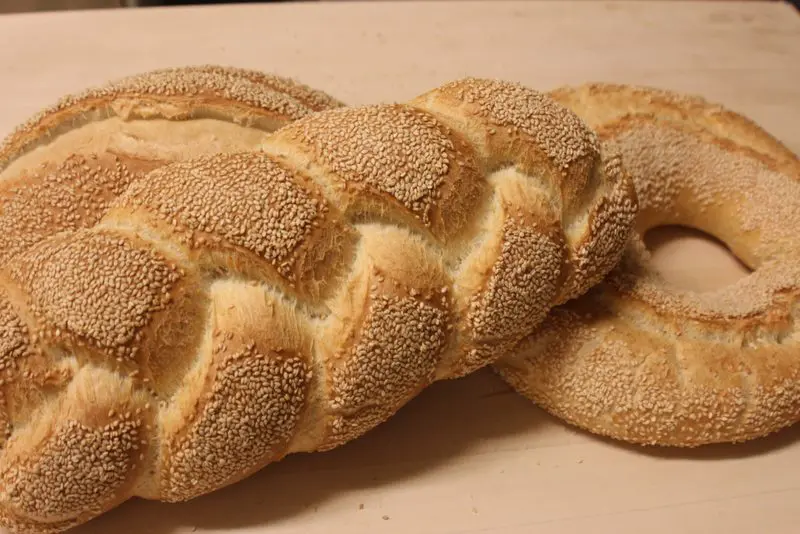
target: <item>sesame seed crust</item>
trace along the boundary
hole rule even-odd
[[[16,369],[17,363],[31,348],[31,343],[27,326],[14,310],[5,291],[0,290],[0,331],[4,332],[0,340],[0,379],[4,379]]]
[[[153,170],[200,155],[253,148],[273,130],[315,111],[342,106],[335,99],[294,81],[251,70],[208,65],[150,71],[65,96],[15,129],[0,145],[0,266],[3,286],[0,301],[0,524],[16,532],[57,533],[82,523],[137,494],[159,497],[159,480],[151,480],[161,459],[156,449],[147,446],[155,432],[148,413],[170,397],[194,357],[186,352],[199,342],[209,306],[202,273],[195,270],[182,244],[163,242],[164,232],[145,223],[121,224],[115,217],[125,216],[116,201],[130,187]],[[282,247],[300,230],[305,245],[327,240],[329,249],[342,244],[331,224],[324,228],[330,235],[317,239],[321,220],[306,221],[304,213],[321,209],[321,196],[304,197],[300,179],[290,182],[274,173],[246,187],[270,185],[272,206],[260,206],[266,216],[277,210],[286,227],[272,227],[276,238],[264,255],[280,259],[279,267],[289,275]],[[293,266],[300,277],[310,270],[319,277],[328,271],[312,262],[323,263],[331,257],[318,250]],[[109,391],[75,390],[76,377],[101,371],[92,383]],[[271,435],[284,435],[290,431],[282,424],[294,408],[282,403]],[[259,245],[213,219],[214,229],[241,240],[240,246]],[[82,409],[103,409],[102,396],[111,396],[112,407],[106,412],[80,416]],[[118,381],[134,385],[134,389],[114,390]],[[248,194],[241,181],[227,187]],[[140,406],[124,408],[126,401],[138,398]],[[266,198],[261,190],[248,190],[260,200]],[[287,365],[279,362],[269,369],[283,371]],[[241,206],[225,206],[234,213]],[[286,236],[279,246],[277,236]]]
[[[287,127],[290,131],[296,128],[301,132],[302,145],[307,145],[348,184],[364,183],[375,191],[389,194],[422,219],[426,220],[433,200],[433,194],[448,172],[453,144],[441,130],[435,120],[426,114],[400,105],[384,106],[377,105],[358,108],[346,108],[312,116]]]
[[[524,182],[508,195],[528,217],[535,214],[535,218],[527,221],[538,232],[552,224],[553,217],[559,222],[563,245],[567,253],[560,270],[565,274],[558,282],[559,287],[553,302],[560,303],[582,294],[608,272],[618,261],[629,235],[639,206],[632,179],[620,164],[618,153],[610,146],[602,146],[597,134],[576,114],[549,96],[516,83],[497,80],[466,78],[451,82],[413,99],[412,105],[431,113],[473,144],[479,158],[479,166],[499,177],[494,189],[506,182],[502,177],[524,178]],[[527,200],[521,203],[520,195]]]
[[[133,359],[137,352],[136,342],[141,341],[141,331],[156,312],[163,309],[170,301],[170,290],[180,278],[179,269],[168,262],[153,249],[135,245],[127,237],[86,229],[64,237],[55,236],[15,258],[8,268],[11,278],[31,297],[30,308],[41,326],[37,335],[44,339],[61,342],[71,337],[72,345],[89,344],[100,350],[109,358]]]
[[[51,398],[52,403],[42,403],[37,409],[36,415],[23,425],[6,445],[0,467],[0,522],[16,532],[53,532],[83,522],[106,509],[124,501],[142,467],[141,460],[147,452],[147,397],[135,389],[133,382],[108,371],[84,366],[66,387],[64,394]]]
[[[703,99],[648,88],[594,84],[572,88],[562,88],[552,93],[596,128],[604,143],[615,146],[634,180],[641,207],[634,232],[618,265],[585,295],[554,309],[546,320],[507,357],[494,364],[495,370],[515,389],[555,415],[591,432],[639,444],[689,447],[722,442],[738,442],[761,437],[795,423],[800,413],[800,352],[795,344],[797,305],[800,295],[800,270],[796,251],[791,246],[800,227],[800,159],[747,118]],[[699,293],[670,286],[653,267],[642,237],[648,229],[667,224],[694,226],[723,240],[754,272],[722,289]]]
[[[80,519],[73,519],[60,522],[46,523],[42,523],[14,516],[0,509],[0,526],[10,530],[17,534],[57,534],[79,526],[84,521]]]
[[[326,399],[316,417],[325,424],[316,429],[314,450],[328,450],[357,438],[383,422],[436,379],[436,371],[447,367],[442,358],[452,338],[453,320],[448,278],[439,255],[431,242],[405,228],[374,222],[357,226],[361,237],[349,275],[336,295],[329,302],[330,313],[317,323],[319,341],[314,348],[314,360],[320,363],[315,370],[321,391]]]
[[[327,360],[329,381],[329,410],[331,415],[326,439],[320,450],[326,450],[355,439],[387,419],[409,400],[433,381],[437,365],[447,338],[446,328],[447,320],[446,313],[436,307],[414,298],[382,295],[373,290],[365,317],[351,348],[344,349],[344,353]]]
[[[0,499],[5,503],[5,507],[30,518],[46,521],[61,520],[70,516],[94,512],[103,508],[107,500],[112,499],[121,486],[126,483],[134,464],[132,455],[139,447],[139,423],[127,416],[120,419],[95,429],[74,420],[65,421],[51,436],[30,463],[19,463],[12,468],[2,473],[3,489]]]
[[[195,234],[194,241],[213,243],[216,238],[253,253],[267,261],[284,276],[294,282],[295,263],[297,250],[309,237],[315,226],[319,225],[328,210],[326,200],[306,185],[302,185],[294,173],[261,153],[242,153],[238,154],[221,154],[166,166],[152,172],[146,178],[135,183],[114,203],[114,207],[138,208],[144,206],[159,217],[188,229]]]
[[[39,169],[33,174],[2,182],[1,190],[3,210],[0,214],[0,264],[5,264],[14,256],[54,234],[61,232],[70,232],[93,226],[108,209],[109,202],[122,193],[126,187],[136,176],[120,158],[109,153],[98,157],[73,156],[58,164],[51,164]]]
[[[223,116],[232,121],[256,122],[257,117],[265,120],[274,128],[326,107],[340,107],[341,103],[293,80],[254,71],[214,65],[201,65],[153,70],[112,80],[105,84],[61,97],[56,103],[42,110],[17,127],[0,145],[0,168],[5,167],[11,160],[55,133],[74,127],[70,123],[79,122],[82,116],[118,114],[128,119],[135,117],[185,119],[211,114]]]
[[[237,342],[225,336],[221,342],[219,337],[213,349],[217,363],[207,379],[212,384],[187,426],[167,447],[166,454],[164,499],[168,501],[186,500],[234,483],[269,463],[279,460],[283,455],[291,439],[306,400],[308,368],[304,360],[287,354],[263,353],[251,342],[235,352],[229,348]]]
[[[7,404],[4,396],[0,396],[0,447],[4,446],[7,440],[11,435],[13,431],[13,426],[10,420],[9,420]]]
[[[0,456],[1,469],[27,469],[25,457],[37,461],[45,441],[30,438],[34,428],[49,436],[75,418],[61,406],[91,404],[71,386],[89,371],[105,373],[96,381],[113,401],[139,400],[133,417],[144,429],[134,454],[136,469],[101,502],[94,496],[67,504],[0,501],[0,516],[18,528],[45,532],[84,522],[133,496],[169,501],[187,500],[231,484],[292,452],[328,450],[359,437],[387,419],[431,383],[491,363],[533,328],[564,295],[578,294],[613,261],[598,257],[599,269],[590,264],[591,254],[618,255],[614,245],[629,224],[629,207],[635,204],[628,177],[612,166],[591,129],[539,93],[503,82],[472,80],[469,98],[447,88],[415,102],[292,114],[294,103],[282,109],[288,125],[257,143],[258,150],[219,150],[180,160],[141,158],[110,151],[76,157],[107,170],[122,161],[118,179],[87,178],[80,172],[69,178],[67,190],[86,188],[63,202],[95,201],[98,207],[79,224],[31,215],[37,236],[0,267],[16,312],[32,330],[31,343],[43,350],[39,362],[62,370],[57,385],[26,405],[26,426],[15,429]],[[129,117],[170,115],[165,120],[208,118],[207,106],[196,113],[170,107],[184,97],[196,103],[219,89],[229,101],[228,116],[237,116],[238,92],[259,75],[243,74],[228,88],[200,81],[223,75],[210,68],[181,74],[177,89],[159,89],[161,80],[176,74],[150,74],[108,90],[115,108]],[[88,443],[102,423],[93,420],[68,431]],[[127,86],[148,93],[132,105]],[[116,409],[109,412],[102,425],[118,420]],[[75,485],[70,499],[83,498]],[[118,380],[131,388],[117,391]]]
[[[464,376],[496,360],[498,355],[510,349],[512,344],[530,332],[544,319],[559,291],[559,283],[562,279],[563,247],[557,232],[545,233],[520,224],[513,218],[509,218],[504,225],[501,250],[484,290],[472,298],[465,322],[458,326],[464,341],[453,376]]]
[[[602,152],[596,133],[585,125],[581,118],[546,94],[515,83],[499,80],[472,78],[465,78],[445,84],[414,99],[412,105],[428,110],[468,137],[485,160],[485,165],[494,170],[507,166],[510,161],[520,170],[539,181],[556,199],[567,217],[585,214],[584,199],[595,192],[599,183],[589,183],[595,175],[592,170],[600,164]]]
[[[631,229],[641,209],[640,202],[633,181],[623,166],[620,154],[609,144],[606,148],[603,160],[603,165],[607,179],[605,190],[600,192],[593,205],[588,208],[588,214],[583,235],[575,239],[570,251],[571,256],[566,264],[566,278],[572,282],[562,286],[562,290],[556,300],[559,304],[578,297],[597,284],[620,262],[631,233]]]
[[[445,237],[445,224],[452,225],[448,233],[456,233],[464,221],[464,213],[476,198],[480,180],[471,148],[463,140],[455,138],[441,123],[428,113],[405,105],[393,104],[338,109],[315,114],[295,122],[278,132],[266,146],[288,144],[292,151],[300,151],[325,170],[329,189],[337,193],[337,205],[344,211],[360,210],[386,212],[389,201],[406,213],[408,218],[439,237]]]
[[[582,124],[581,119],[544,93],[536,92],[520,84],[488,79],[470,78],[454,81],[436,90],[445,96],[456,92],[458,100],[466,103],[468,109],[474,109],[474,113],[494,127],[503,128],[513,134],[520,133],[529,137],[531,142],[542,149],[546,155],[560,171],[565,171],[577,161],[587,156],[595,156],[599,151],[596,135]]]
[[[0,145],[0,199],[4,206],[0,213],[0,265],[50,235],[91,227],[104,215],[110,204],[134,180],[145,173],[173,161],[222,150],[251,148],[270,132],[314,111],[342,106],[334,98],[290,79],[252,70],[213,65],[200,65],[142,72],[63,97],[16,128]]]
[[[548,93],[553,99],[577,113],[593,130],[613,123],[632,113],[636,115],[657,115],[659,118],[686,125],[688,120],[700,130],[708,132],[717,138],[730,140],[740,147],[746,147],[759,153],[768,155],[782,172],[795,172],[797,155],[775,137],[749,118],[698,95],[688,94],[652,87],[606,83],[587,83],[576,87],[569,86],[557,88]]]
[[[256,84],[290,96],[313,111],[318,111],[345,106],[342,102],[328,94],[292,79],[267,73],[257,70],[217,65],[200,65],[187,68],[190,70],[215,74],[230,77],[236,77],[245,79]],[[184,68],[161,69],[161,72],[174,72],[188,69]]]
[[[482,297],[476,300],[470,311],[469,319],[477,339],[505,338],[527,333],[543,318],[556,293],[562,263],[560,255],[561,249],[559,241],[520,225],[513,218],[508,220],[504,228],[501,251]]]

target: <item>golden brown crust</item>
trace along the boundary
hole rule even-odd
[[[95,224],[107,209],[110,200],[122,193],[135,175],[121,158],[111,154],[103,154],[99,156],[85,157],[76,154],[59,163],[50,163],[32,173],[4,178],[0,191],[3,209],[0,219],[0,226],[4,231],[0,232],[0,264],[4,264],[16,254],[29,248],[49,236],[62,231],[72,231]]]
[[[775,137],[749,118],[701,96],[677,92],[653,87],[606,83],[589,83],[574,87],[561,87],[549,92],[550,96],[579,115],[593,129],[612,124],[629,114],[640,115],[651,115],[687,126],[692,125],[719,138],[731,141],[741,149],[749,149],[768,156],[784,172],[796,172],[797,155]]]
[[[593,84],[554,91],[555,98],[569,106],[596,128],[605,143],[616,146],[635,182],[641,209],[634,234],[621,261],[603,281],[582,297],[555,309],[533,334],[516,348],[516,354],[495,364],[495,370],[519,391],[549,411],[592,432],[637,443],[682,446],[753,439],[795,423],[800,415],[800,351],[794,342],[800,285],[800,263],[794,243],[800,224],[800,159],[747,118],[704,100],[647,88]],[[731,285],[705,294],[672,287],[653,268],[641,236],[649,229],[668,223],[695,227],[723,240],[755,272]]]
[[[468,213],[473,212],[480,194],[485,192],[472,149],[464,140],[448,134],[447,129],[428,112],[405,105],[374,105],[357,108],[345,108],[322,114],[317,114],[296,122],[278,131],[266,148],[276,155],[283,155],[297,165],[307,161],[319,172],[332,177],[337,181],[325,185],[344,214],[358,213],[362,218],[387,212],[387,202],[394,204],[391,214],[443,240],[462,229]]]
[[[58,232],[90,227],[99,221],[113,200],[133,182],[148,172],[171,162],[219,151],[254,149],[272,131],[316,111],[342,106],[335,99],[293,80],[256,71],[211,65],[202,65],[143,72],[65,96],[17,127],[0,145],[0,199],[4,203],[0,215],[0,264],[48,236]]]
[[[245,343],[230,336],[215,336],[213,370],[207,377],[206,394],[195,411],[186,421],[186,427],[164,448],[164,486],[162,498],[167,501],[180,501],[226,486],[248,475],[266,463],[279,459],[287,450],[306,400],[309,369],[305,361],[291,354],[260,351],[252,341]]]
[[[192,70],[237,78],[243,78],[260,86],[271,89],[278,93],[286,94],[296,100],[309,109],[315,112],[344,106],[342,102],[328,94],[292,79],[267,73],[257,70],[217,65],[199,65],[187,68]],[[181,69],[171,68],[154,72],[174,72],[178,70],[185,70],[186,68]]]
[[[0,290],[0,330],[4,333],[0,341],[0,376],[5,378],[15,370],[17,362],[30,350],[30,342],[28,330],[24,322],[17,314],[4,291]]]
[[[108,488],[101,503],[93,494],[68,510],[49,497],[35,506],[58,512],[46,515],[9,497],[0,498],[0,519],[20,527],[39,520],[43,532],[75,515],[83,522],[132,495],[177,502],[229,485],[291,452],[328,450],[372,430],[435,380],[458,376],[490,363],[532,329],[566,295],[581,294],[605,268],[590,267],[592,253],[600,266],[613,265],[632,226],[637,202],[628,176],[602,151],[594,133],[570,113],[534,91],[515,84],[465,79],[436,90],[412,103],[326,110],[301,118],[259,143],[259,152],[224,152],[170,163],[135,177],[103,210],[96,223],[49,237],[14,256],[5,266],[5,287],[18,297],[0,318],[11,326],[32,321],[36,348],[81,377],[89,370],[107,373],[99,385],[105,403],[137,397],[146,444],[134,464],[119,468],[118,487]],[[61,406],[82,402],[73,391],[74,379],[49,391],[12,432],[13,448],[0,452],[0,476],[14,471],[22,457],[37,459],[38,444],[67,417]],[[5,343],[11,348],[25,342],[17,330]],[[476,143],[476,132],[496,137]]]
[[[139,118],[181,120],[217,116],[225,120],[263,128],[269,131],[316,111],[342,106],[337,100],[293,80],[251,70],[215,65],[202,65],[174,68],[158,69],[121,78],[100,86],[89,88],[79,93],[67,95],[18,126],[0,145],[0,168],[4,168],[15,158],[56,136],[92,121],[118,116],[128,120]]]
[[[217,155],[189,162],[180,162],[157,169],[132,185],[109,206],[114,219],[129,217],[131,212],[162,220],[184,232],[171,236],[191,249],[191,260],[210,267],[224,264],[228,272],[268,279],[274,284],[287,284],[286,290],[314,298],[327,288],[325,277],[319,277],[320,271],[328,271],[341,255],[341,241],[350,239],[346,230],[336,218],[319,187],[299,172],[291,169],[262,153],[251,152],[232,155]]]
[[[145,452],[149,443],[147,436],[149,419],[146,396],[134,388],[132,382],[102,369],[86,367],[80,371],[66,388],[63,395],[39,407],[35,417],[16,431],[4,448],[0,467],[1,495],[3,504],[0,520],[13,525],[19,523],[29,531],[35,531],[34,523],[47,530],[49,525],[85,521],[103,510],[122,502],[131,491],[135,477],[141,474]]]
[[[441,353],[447,338],[447,313],[436,306],[414,297],[386,296],[377,289],[370,291],[363,319],[351,342],[339,353],[326,360],[330,401],[330,418],[322,451],[354,439],[388,418],[412,397],[433,381]]]
[[[95,465],[76,465],[77,472],[66,472],[69,456],[57,444],[70,442],[76,450],[109,448],[109,462],[128,447],[116,438],[106,442],[104,436],[121,436],[122,420],[99,424],[94,417],[69,420],[68,404],[57,403],[66,398],[89,405],[97,404],[98,394],[85,387],[80,394],[70,387],[81,373],[99,371],[104,393],[123,400],[132,398],[116,381],[126,378],[151,410],[176,390],[191,367],[205,324],[209,302],[194,271],[173,277],[191,263],[172,246],[164,251],[169,261],[149,247],[141,250],[142,236],[114,224],[108,210],[131,184],[166,164],[217,151],[254,148],[272,131],[306,114],[343,105],[331,97],[292,80],[255,71],[211,65],[147,71],[64,97],[17,127],[0,145],[0,264],[4,272],[0,281],[0,466],[8,491],[0,494],[0,522],[21,532],[57,532],[82,522],[137,493],[148,495],[158,491],[159,481],[153,483],[133,471]],[[159,451],[144,446],[152,441],[154,415],[146,416],[145,442],[134,444],[136,465],[155,465]],[[72,480],[64,503],[49,494],[58,487],[48,469]],[[10,456],[13,450],[28,452],[18,461]],[[47,438],[49,419],[53,433],[62,432],[64,436]],[[124,484],[113,490],[107,484],[124,479]],[[106,230],[88,231],[102,220]],[[84,451],[81,462],[98,458]],[[132,413],[148,412],[140,405]],[[161,313],[168,302],[171,314]],[[102,476],[106,486],[91,477]]]
[[[505,304],[525,309],[540,299],[556,304],[583,293],[617,263],[629,234],[630,223],[637,210],[637,200],[631,180],[618,163],[616,153],[602,149],[596,135],[574,114],[548,97],[517,84],[485,79],[468,79],[451,82],[413,99],[410,104],[431,113],[461,137],[471,142],[479,168],[490,174],[489,183],[494,190],[492,205],[473,220],[480,234],[491,228],[483,243],[456,247],[458,260],[454,296],[457,308],[478,310],[489,289],[489,278],[474,280],[474,273],[493,271],[494,283],[508,284],[508,293],[516,296]],[[474,337],[474,325],[460,324],[458,330],[463,341],[460,356],[453,357],[451,376],[466,375],[505,351],[518,334],[529,331],[541,317],[530,311],[519,315],[515,324],[504,325],[512,336],[495,335],[482,339]],[[511,260],[518,265],[510,269],[499,263],[485,264],[486,257],[495,257],[505,245],[504,263],[513,249],[497,236],[510,224],[535,228],[534,233],[547,237],[531,255]],[[525,272],[542,273],[535,284],[511,289]],[[549,262],[552,255],[542,252],[553,247],[563,250],[558,267]],[[602,220],[597,214],[608,209],[613,215]],[[556,293],[548,296],[548,288]],[[466,226],[471,233],[477,229]],[[492,311],[502,313],[496,306]]]
[[[11,280],[29,296],[29,306],[39,325],[36,337],[47,343],[52,342],[89,345],[111,359],[128,360],[135,359],[138,331],[151,320],[153,314],[163,309],[171,299],[170,293],[180,278],[179,269],[149,247],[138,246],[127,239],[111,233],[83,230],[67,236],[55,236],[17,256],[7,267]]]

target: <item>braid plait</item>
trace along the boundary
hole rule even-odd
[[[3,411],[8,434],[0,458],[0,518],[17,531],[57,532],[95,517],[134,496],[173,502],[186,500],[225,487],[292,453],[328,450],[355,439],[384,421],[434,381],[462,376],[493,362],[534,329],[552,307],[584,293],[614,266],[622,253],[638,207],[634,188],[618,159],[577,116],[543,94],[514,83],[470,78],[444,85],[405,103],[332,108],[298,117],[246,150],[218,151],[160,165],[136,176],[110,197],[95,221],[37,241],[5,262],[0,277],[0,323],[7,326],[0,341],[0,367],[25,401]]]

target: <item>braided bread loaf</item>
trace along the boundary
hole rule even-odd
[[[591,432],[634,443],[667,446],[694,446],[722,442],[738,442],[764,436],[800,421],[800,352],[797,317],[800,300],[800,158],[748,118],[703,99],[651,88],[598,84],[554,90],[552,96],[584,118],[606,142],[617,146],[634,180],[640,204],[634,233],[623,258],[604,281],[580,298],[555,309],[509,357],[497,362],[494,368],[514,388],[556,416]],[[700,229],[722,240],[754,272],[735,283],[712,291],[697,292],[670,285],[652,264],[642,237],[652,227],[679,224]]]
[[[170,501],[189,499],[232,483],[293,452],[327,450],[357,437],[386,419],[433,380],[460,376],[491,362],[533,328],[552,306],[584,293],[618,261],[637,209],[635,192],[616,155],[603,153],[594,133],[573,114],[544,95],[512,83],[467,78],[437,88],[407,103],[327,110],[301,118],[260,142],[259,151],[214,154],[162,166],[130,182],[95,224],[43,240],[5,263],[0,279],[4,420],[9,433],[0,457],[0,519],[18,531],[57,532],[94,517],[133,496]]]

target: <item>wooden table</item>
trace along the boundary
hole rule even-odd
[[[700,93],[752,117],[800,153],[800,15],[782,3],[453,1],[435,4],[411,2],[281,4],[14,15],[0,17],[0,133],[5,134],[13,125],[63,94],[116,77],[162,66],[198,63],[234,64],[293,76],[353,104],[403,100],[458,76],[473,75],[513,79],[540,89],[589,80],[641,83]],[[189,503],[176,505],[134,501],[80,529],[76,533],[167,534],[193,532],[280,534],[365,533],[444,534],[475,532],[490,534],[664,533],[787,534],[800,532],[800,426],[743,446],[708,447],[692,451],[642,449],[600,439],[569,428],[511,392],[487,370],[467,378],[434,385],[391,420],[363,438],[329,453],[293,456],[238,485]],[[727,256],[704,242],[682,242],[672,258],[673,265],[702,249],[706,274],[718,268],[735,269]]]

